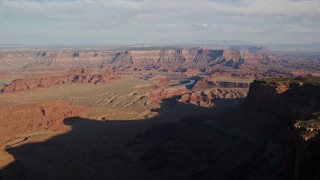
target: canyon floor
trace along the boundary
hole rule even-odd
[[[195,48],[120,50],[54,50],[50,49],[12,50],[0,51],[0,179],[149,179],[300,179],[306,170],[293,163],[306,163],[311,156],[305,159],[301,155],[302,150],[293,145],[294,124],[291,118],[286,117],[277,109],[288,108],[287,102],[289,98],[296,103],[298,113],[291,116],[305,121],[319,109],[317,85],[320,59],[318,55],[305,53],[299,56],[283,53],[278,55],[261,48],[253,48],[243,47],[239,50],[229,49],[219,50]],[[299,75],[316,77],[312,82],[299,80],[295,82],[288,80],[283,83],[281,79],[298,77]],[[298,83],[302,90],[298,89],[299,98],[292,98],[292,84]],[[313,127],[312,133],[302,133],[305,139],[317,137],[317,127]],[[301,152],[295,155],[301,159],[292,159],[295,153],[291,145]],[[265,85],[255,79],[269,78]],[[309,95],[303,94],[310,91]]]

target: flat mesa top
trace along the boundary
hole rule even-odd
[[[284,82],[291,83],[297,83],[308,84],[313,85],[320,86],[320,76],[305,76],[301,77],[297,77],[291,78],[292,77],[280,78],[268,78],[256,80],[254,81],[259,82],[263,82],[268,84],[273,83],[286,83]]]

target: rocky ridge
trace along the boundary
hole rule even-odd
[[[224,105],[234,105],[240,103],[246,96],[248,92],[248,88],[218,88],[220,87],[192,90],[187,89],[189,88],[183,87],[178,87],[176,88],[165,88],[152,91],[147,95],[150,99],[149,104],[155,108],[159,108],[162,106],[173,109],[182,105],[191,105],[208,108],[213,107],[217,105],[221,106],[225,103],[220,103],[230,101]],[[170,103],[163,106],[163,102]]]
[[[100,50],[93,51],[83,50],[71,50],[73,51],[62,50],[52,51],[54,50],[36,51],[32,51],[16,53],[10,52],[0,54],[0,60],[17,59],[32,59],[35,61],[25,66],[25,69],[52,69],[56,68],[85,66],[90,67],[102,67],[112,65],[142,65],[146,66],[155,65],[177,65],[190,67],[195,65],[204,66],[210,66],[217,65],[237,69],[246,64],[246,58],[250,59],[250,61],[258,60],[260,62],[268,60],[268,55],[264,51],[252,52],[241,50],[217,50],[193,48],[189,49],[185,47],[180,49],[168,49],[146,50],[120,50],[116,51]]]
[[[41,87],[49,87],[57,85],[73,83],[89,83],[93,84],[102,83],[112,80],[121,78],[120,77],[120,76],[111,69],[107,70],[103,70],[102,72],[98,73],[96,73],[89,69],[81,68],[83,69],[77,69],[69,71],[66,73],[61,74],[57,75],[40,75],[23,79],[19,79],[13,80],[10,84],[6,85],[3,89],[0,90],[0,93],[10,93],[19,91],[23,91],[27,90],[34,89]]]

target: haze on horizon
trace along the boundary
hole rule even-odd
[[[320,0],[207,0],[107,0],[0,0],[0,44],[121,44],[144,43],[182,43],[202,39],[235,40],[239,40],[260,43],[320,43]]]

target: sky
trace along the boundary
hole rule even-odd
[[[191,0],[0,0],[0,44],[132,44],[155,43],[185,43],[202,39],[223,40],[239,40],[265,44],[320,43],[320,0]]]

